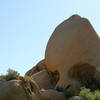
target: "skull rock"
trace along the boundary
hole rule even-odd
[[[88,20],[89,19],[83,18],[77,15],[73,15],[68,19],[63,22],[59,25],[57,26],[49,40],[46,48],[45,57],[45,63],[48,70],[49,71],[53,72],[58,71],[59,73],[59,81],[57,82],[57,86],[63,87],[63,88],[67,87],[70,83],[68,75],[70,69],[74,66],[78,64],[80,64],[80,66],[81,68],[81,65],[88,64],[94,67],[96,67],[100,66],[100,41],[98,36],[92,26]],[[88,68],[86,67],[83,69],[85,70]],[[82,71],[81,69],[80,74]],[[76,69],[77,70],[78,70],[78,68]]]

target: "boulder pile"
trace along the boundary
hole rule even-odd
[[[72,88],[75,92],[75,96],[78,93],[82,84],[81,81],[82,80],[86,79],[87,76],[95,76],[97,75],[96,68],[100,66],[100,39],[99,37],[93,28],[91,24],[88,19],[80,17],[79,15],[74,15],[69,18],[56,27],[47,44],[46,50],[45,53],[45,58],[38,63],[38,64],[28,71],[26,72],[25,76],[31,77],[30,81],[25,81],[25,79],[8,81],[9,82],[1,82],[0,85],[0,100],[67,100],[67,99],[63,92],[59,91],[56,89],[61,88],[65,89]],[[77,96],[73,97],[68,100],[82,100],[82,98]]]

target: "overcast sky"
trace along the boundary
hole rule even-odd
[[[56,26],[63,21],[69,17],[74,14],[78,14],[89,19],[99,36],[100,30],[100,0],[0,0],[0,74],[6,74],[7,69],[10,68],[16,70],[22,75],[24,75],[25,72],[34,66],[41,60],[44,58],[46,45],[48,40]]]

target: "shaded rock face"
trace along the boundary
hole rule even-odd
[[[80,91],[80,87],[84,86],[85,85],[87,84],[83,83],[90,79],[90,81],[92,77],[92,80],[96,73],[97,72],[95,67],[89,64],[83,64],[79,63],[81,64],[77,64],[71,67],[68,72],[68,76],[70,84],[69,87],[70,87],[74,90],[76,95],[78,95]]]
[[[73,66],[69,69],[68,74],[69,78],[78,80],[82,80],[82,79],[87,77],[88,76],[94,76],[96,72],[96,68],[93,66],[89,64],[83,64],[79,63],[81,64],[77,64]],[[84,76],[84,77],[83,78],[83,76]]]
[[[41,93],[42,98],[43,96],[43,100],[66,100],[66,99],[65,95],[61,92],[55,91],[57,90],[49,89],[47,90],[42,90],[40,91]]]
[[[46,69],[45,60],[43,60],[45,59],[41,60],[38,64],[28,71],[27,71],[25,75],[27,76],[31,76],[40,71]]]
[[[69,77],[69,75],[68,75],[72,67],[79,64],[81,68],[81,65],[88,64],[94,67],[91,67],[91,68],[100,66],[100,40],[98,36],[90,23],[86,18],[83,18],[77,15],[73,15],[67,20],[66,20],[63,22],[58,26],[57,27],[50,38],[47,45],[45,55],[45,59],[46,69],[47,67],[48,71],[53,72],[57,71],[59,74],[59,81],[57,82],[57,86],[65,88],[70,84]],[[84,72],[88,72],[87,68],[88,67],[84,68]],[[80,77],[78,74],[75,76]],[[74,70],[77,70],[78,73],[78,68]],[[80,72],[80,68],[79,69]],[[82,73],[82,70],[81,71]],[[90,73],[90,70],[89,71]]]

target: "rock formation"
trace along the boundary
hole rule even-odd
[[[69,71],[74,68],[74,66],[78,64],[80,66],[86,64],[90,66],[93,66],[94,68],[100,66],[100,40],[98,36],[90,23],[86,18],[83,18],[77,15],[73,15],[68,19],[63,22],[59,25],[58,25],[50,38],[47,45],[45,55],[45,63],[48,70],[49,71],[53,72],[58,71],[59,73],[59,80],[57,84],[57,86],[65,88],[68,86],[69,86],[70,83],[68,75]],[[84,73],[85,71],[89,73],[91,71],[86,68],[84,69]],[[78,71],[78,69],[76,69],[77,71],[81,73],[83,70],[82,71],[80,67],[80,71]],[[79,77],[81,76],[76,76]]]
[[[48,88],[52,86],[49,74],[48,73],[46,70],[43,70],[31,76],[32,79],[39,85],[40,89],[44,88]]]
[[[0,100],[24,100],[28,100],[28,99],[23,88],[19,85],[20,83],[20,81],[17,81],[13,80],[13,81],[4,82],[0,83]],[[14,99],[14,98],[15,98],[16,99]]]
[[[45,59],[41,60],[37,65],[28,71],[26,72],[25,77],[19,77],[19,76],[15,78],[17,80],[11,80],[13,78],[10,78],[10,80],[5,80],[1,81],[0,79],[0,100],[66,100],[68,95],[68,91],[65,90],[69,89],[73,89],[75,91],[74,95],[80,94],[79,93],[81,85],[81,80],[85,80],[87,76],[91,76],[91,77],[95,78],[95,81],[100,80],[100,72],[97,72],[95,68],[100,67],[100,40],[98,36],[89,21],[85,18],[83,18],[77,15],[73,15],[68,19],[63,22],[59,25],[57,26],[49,40],[46,48],[45,55]],[[80,96],[76,96],[69,99],[67,100],[83,100]],[[98,84],[97,88],[100,87]],[[100,84],[100,82],[97,83]]]
[[[20,80],[10,80],[12,81],[8,81],[2,82],[0,84],[0,100],[42,100],[41,96],[40,95],[38,85],[37,87],[36,83],[34,83],[31,79],[30,81]]]
[[[27,71],[25,75],[27,76],[31,76],[36,73],[44,69],[46,69],[45,60],[43,60],[45,59],[41,60],[38,64],[28,71]]]
[[[56,73],[48,72],[48,71],[45,64],[45,60],[44,59],[42,60],[34,67],[28,71],[26,72],[25,76],[29,76],[38,83],[39,87],[42,88],[46,88],[55,87],[56,84],[58,80],[58,73],[54,72]]]

